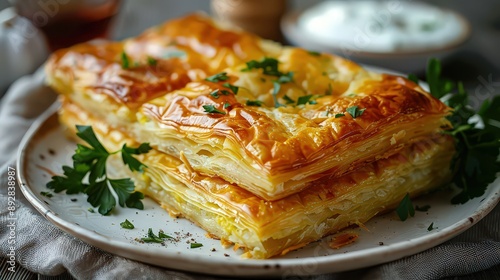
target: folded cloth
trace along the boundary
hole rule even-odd
[[[214,277],[174,271],[145,264],[109,254],[83,242],[60,230],[49,222],[30,206],[17,186],[15,192],[16,202],[15,213],[16,221],[14,233],[15,237],[15,247],[16,272],[9,271],[10,264],[7,262],[12,254],[9,242],[12,238],[10,214],[8,202],[8,168],[15,168],[15,156],[20,140],[33,121],[55,100],[55,94],[48,88],[43,85],[43,73],[40,69],[33,75],[18,80],[10,89],[0,103],[0,257],[3,258],[0,279],[32,279],[30,274],[24,269],[43,275],[59,275],[66,272],[78,279],[218,279]],[[500,207],[497,206],[488,216],[464,233],[441,245],[415,255],[379,266],[347,272],[307,277],[298,269],[285,274],[280,278],[307,279],[438,279],[450,277],[454,279],[496,279],[500,273]]]

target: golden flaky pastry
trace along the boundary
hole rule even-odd
[[[47,81],[61,96],[60,120],[72,132],[76,124],[91,125],[106,146],[119,147],[124,142],[132,144],[149,142],[154,149],[140,159],[148,166],[143,174],[130,174],[123,168],[117,171],[134,179],[138,190],[153,198],[172,214],[185,217],[203,227],[212,235],[245,248],[249,257],[262,258],[283,254],[353,224],[363,223],[375,215],[393,208],[407,192],[414,196],[448,181],[453,142],[441,132],[450,126],[446,118],[450,109],[414,83],[402,77],[371,72],[350,61],[339,57],[276,44],[247,33],[221,26],[203,15],[194,14],[168,22],[122,42],[90,42],[56,52],[46,64]]]
[[[441,131],[448,123],[445,118],[450,109],[412,82],[401,77],[370,72],[351,62],[333,55],[312,53],[298,48],[283,47],[243,32],[223,29],[204,16],[191,15],[149,30],[136,38],[117,43],[87,43],[57,52],[46,65],[48,83],[60,93],[117,129],[121,130],[140,142],[149,142],[154,148],[176,157],[182,152],[194,170],[212,176],[218,176],[268,200],[275,200],[305,189],[314,181],[324,176],[338,176],[375,160],[388,157],[404,147]],[[278,74],[268,73],[262,69],[248,67],[245,61],[276,61]],[[227,74],[227,79],[213,82],[202,79],[222,72]],[[280,75],[290,78],[288,82],[279,83]],[[353,107],[361,115],[353,117]],[[233,93],[232,86],[238,86],[238,91]]]
[[[392,156],[366,165],[353,172],[337,178],[325,177],[316,181],[314,185],[297,193],[275,201],[267,201],[219,177],[211,177],[196,172],[182,160],[154,150],[140,157],[141,161],[148,166],[143,173],[131,173],[128,168],[124,168],[120,157],[110,157],[111,165],[116,166],[117,176],[133,177],[137,189],[155,200],[173,216],[187,218],[203,228],[212,236],[244,249],[246,258],[267,258],[277,255],[283,255],[351,225],[361,225],[376,215],[393,209],[408,192],[412,197],[442,185],[449,181],[451,173],[449,166],[454,151],[452,138],[446,135],[435,135],[435,137],[414,143]],[[104,122],[97,119],[74,104],[64,102],[60,114],[60,122],[69,129],[69,136],[75,138],[75,124],[91,125],[102,143],[111,150],[119,150],[124,142],[135,147],[139,144],[124,134],[111,128]]]

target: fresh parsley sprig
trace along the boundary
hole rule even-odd
[[[108,178],[106,170],[106,163],[109,156],[120,152],[125,165],[132,171],[142,171],[145,165],[132,156],[147,153],[151,148],[148,143],[143,143],[137,148],[128,147],[125,143],[121,150],[110,153],[106,149],[98,140],[91,126],[82,126],[76,125],[77,132],[76,135],[91,146],[78,144],[75,153],[72,157],[73,161],[73,167],[67,166],[63,166],[63,176],[53,176],[51,181],[47,183],[47,187],[57,193],[64,191],[68,194],[84,193],[88,195],[87,201],[94,207],[99,207],[98,212],[103,215],[107,215],[113,210],[116,205],[116,200],[111,190],[115,192],[118,198],[118,202],[121,207],[126,207],[141,209],[145,208],[141,201],[145,196],[140,192],[134,192],[135,187],[133,182],[130,178],[118,179],[112,179]]]
[[[468,94],[460,82],[456,84],[448,80],[441,78],[441,63],[436,59],[432,59],[428,62],[426,77],[432,95],[437,98],[442,98],[447,105],[453,108],[453,113],[448,117],[454,129],[446,132],[455,138],[456,151],[451,166],[453,173],[453,183],[461,189],[460,193],[451,199],[453,204],[462,204],[473,198],[482,196],[489,184],[495,180],[500,170],[500,162],[498,157],[500,153],[500,96],[496,96],[491,100],[485,100],[477,113],[468,104]],[[456,87],[456,92],[449,93]]]
[[[454,137],[456,150],[450,167],[453,173],[452,182],[462,191],[452,199],[451,204],[462,204],[474,198],[482,196],[485,192],[488,185],[495,180],[500,170],[500,96],[496,96],[489,100],[485,100],[477,112],[468,105],[468,95],[461,82],[456,83],[442,78],[441,73],[442,69],[440,61],[436,59],[430,59],[427,66],[426,77],[431,95],[444,101],[449,107],[453,108],[453,112],[448,118],[454,129],[444,132]],[[408,78],[418,84],[418,79],[411,74]]]

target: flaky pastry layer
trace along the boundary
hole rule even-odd
[[[132,177],[136,183],[136,190],[141,191],[158,202],[173,215],[187,218],[205,229],[212,235],[234,243],[246,250],[245,256],[255,258],[266,258],[287,253],[351,225],[361,224],[378,214],[390,210],[409,192],[412,197],[444,184],[449,180],[450,174],[449,166],[454,150],[452,139],[445,135],[434,135],[434,137],[412,144],[394,155],[368,164],[353,172],[332,180],[325,178],[315,181],[313,186],[285,198],[274,201],[267,201],[219,177],[210,177],[196,172],[185,161],[155,150],[140,156],[140,160],[148,166],[143,173],[132,173],[126,168],[122,167],[121,158],[115,157],[110,159],[119,175]],[[60,111],[60,122],[68,128],[70,136],[74,137],[75,125],[92,125],[101,142],[109,149],[119,149],[124,143],[138,145],[133,139],[83,110],[75,110],[74,106],[64,106]]]
[[[450,109],[412,82],[402,77],[373,73],[354,63],[333,55],[319,54],[296,48],[279,46],[243,32],[224,29],[201,15],[191,15],[149,30],[137,37],[118,43],[85,44],[55,53],[47,65],[48,83],[66,98],[67,102],[76,104],[139,142],[147,142],[160,151],[179,158],[182,154],[192,168],[200,173],[220,177],[268,200],[277,200],[307,188],[315,181],[325,176],[335,178],[376,160],[389,157],[415,142],[421,141],[447,128],[449,124],[445,118]],[[280,73],[292,73],[293,81],[281,83],[276,92],[276,76],[264,74],[261,68],[244,70],[246,61],[266,58],[279,60],[278,69]],[[221,71],[227,72],[228,80],[210,82],[202,79]],[[129,56],[129,67],[125,69],[120,61],[124,53]],[[239,87],[237,94],[220,92],[229,90],[227,83]],[[146,64],[148,56],[157,60],[155,66]],[[309,102],[298,104],[300,99],[310,95]],[[352,108],[362,110],[361,114],[352,116]],[[247,105],[248,100],[259,103],[261,107]],[[220,113],[209,113],[206,106],[216,109]]]

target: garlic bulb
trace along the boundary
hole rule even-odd
[[[43,34],[37,28],[32,25],[30,21],[16,14],[13,7],[0,11],[0,93],[16,79],[24,75],[31,73],[44,62],[48,55],[47,45]]]

